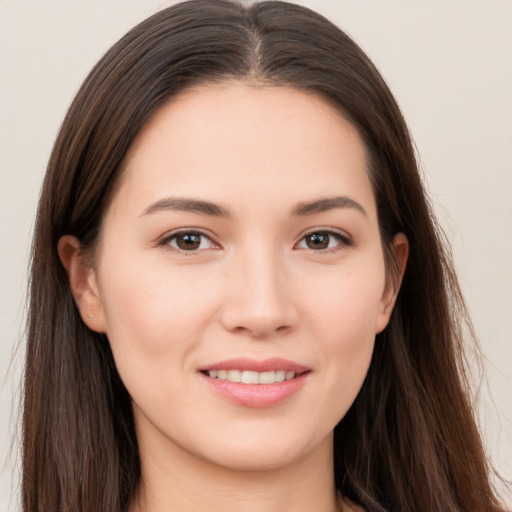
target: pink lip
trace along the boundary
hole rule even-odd
[[[278,358],[271,358],[263,360],[257,360],[246,358],[234,358],[236,359],[225,360],[200,368],[200,371],[221,370],[246,370],[258,372],[273,371],[283,370],[286,371],[292,371],[296,373],[303,373],[309,370],[309,368],[289,360]]]
[[[284,401],[300,391],[306,383],[310,373],[309,368],[291,361],[278,358],[267,359],[261,361],[250,359],[239,358],[220,362],[201,368],[198,374],[213,391],[229,401],[238,405],[255,408],[271,407]],[[290,380],[269,384],[250,384],[236,383],[209,377],[205,372],[209,370],[246,370],[259,372],[283,370],[296,372],[297,376]]]

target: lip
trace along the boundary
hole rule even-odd
[[[209,387],[213,392],[232,403],[242,406],[253,408],[260,408],[271,407],[281,403],[290,398],[301,390],[306,383],[311,373],[311,369],[303,365],[287,360],[279,358],[273,358],[262,360],[257,360],[245,358],[238,358],[218,362],[199,369],[198,375]],[[279,370],[292,371],[299,375],[292,379],[271,384],[250,384],[236,383],[209,377],[206,372],[210,370],[246,370],[258,372],[275,371]]]
[[[222,370],[246,370],[258,372],[275,371],[281,370],[288,371],[292,371],[296,373],[303,373],[311,369],[310,368],[292,361],[281,358],[270,358],[262,360],[257,360],[249,358],[235,358],[233,359],[225,360],[200,368],[199,371]]]

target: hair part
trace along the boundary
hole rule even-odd
[[[56,249],[59,238],[68,233],[77,237],[86,256],[98,240],[103,216],[120,178],[126,154],[145,123],[166,101],[190,87],[232,80],[261,85],[290,87],[322,96],[355,126],[364,142],[369,156],[369,173],[375,194],[382,241],[388,269],[393,269],[392,236],[403,231],[411,244],[408,265],[389,326],[378,336],[369,372],[358,397],[334,431],[335,479],[339,492],[370,511],[499,511],[499,506],[489,482],[489,469],[471,408],[464,367],[462,326],[469,322],[450,258],[425,196],[406,124],[388,87],[366,55],[346,34],[312,10],[283,2],[264,2],[246,6],[226,0],[191,0],[163,10],[139,24],[110,49],[90,73],[68,110],[51,155],[38,210],[32,258],[23,427],[23,511],[69,512],[126,511],[142,476],[130,398],[119,377],[106,336],[89,330],[80,317]]]

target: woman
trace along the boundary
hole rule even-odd
[[[23,494],[24,510],[122,511],[197,510],[254,510],[483,511],[500,509],[489,482],[489,470],[468,399],[461,349],[465,310],[457,282],[424,195],[407,129],[391,93],[367,57],[345,34],[317,14],[292,4],[265,2],[248,7],[225,1],[194,0],[162,11],[134,28],[107,53],[87,78],[69,110],[52,153],[40,203],[34,244],[25,390]]]

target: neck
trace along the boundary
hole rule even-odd
[[[197,457],[172,444],[162,449],[162,444],[146,439],[140,445],[142,476],[139,488],[130,508],[130,512],[165,512],[171,510],[192,512],[208,510],[221,510],[225,512],[280,512],[284,510],[296,512],[336,512],[343,509],[338,503],[334,482],[332,452],[332,437],[328,436],[322,445],[301,459],[282,467],[255,471],[236,468],[226,468]]]

